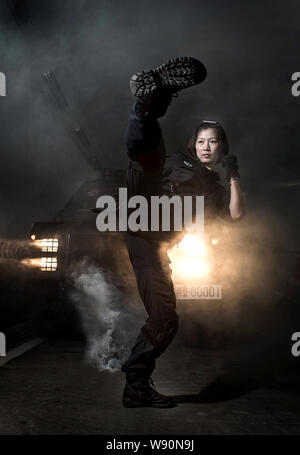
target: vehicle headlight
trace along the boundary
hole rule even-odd
[[[59,247],[59,239],[57,238],[52,238],[36,239],[36,238],[35,234],[31,235],[31,240],[33,240],[33,245],[40,248],[43,252],[57,252]]]
[[[59,243],[57,238],[51,238],[47,239],[43,239],[39,242],[41,242],[42,251],[45,252],[57,252],[58,250]]]
[[[178,279],[198,278],[207,277],[211,270],[211,260],[208,248],[203,239],[194,234],[186,234],[179,244],[170,251],[168,252],[171,262],[170,267],[175,281]]]
[[[57,257],[42,257],[40,261],[40,267],[41,271],[56,271],[57,269]]]

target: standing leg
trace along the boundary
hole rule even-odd
[[[162,249],[160,242],[147,240],[141,237],[128,235],[126,240],[130,258],[136,276],[139,292],[148,315],[146,323],[142,328],[134,345],[127,361],[123,364],[122,369],[126,374],[126,385],[123,398],[123,404],[128,407],[143,406],[166,407],[174,406],[173,400],[169,397],[163,396],[149,386],[150,377],[155,367],[155,361],[168,347],[178,330],[178,317],[176,311],[176,301],[166,249]]]
[[[132,264],[135,272],[138,287],[141,298],[145,306],[148,316],[146,323],[142,328],[129,358],[122,368],[124,372],[128,373],[128,379],[135,382],[148,380],[154,370],[155,364],[155,359],[163,353],[171,342],[175,335],[178,328],[178,317],[175,310],[176,306],[176,301],[167,252],[157,241],[150,241],[140,237],[128,235],[126,240],[130,258]]]

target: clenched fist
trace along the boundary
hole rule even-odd
[[[222,165],[226,168],[226,178],[228,182],[229,182],[231,178],[240,178],[240,176],[239,171],[238,173],[239,167],[237,161],[237,157],[234,155],[231,154],[224,156],[222,160],[221,161]]]

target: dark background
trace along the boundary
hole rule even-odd
[[[1,0],[0,15],[0,70],[7,76],[7,97],[0,97],[0,238],[25,238],[33,221],[50,221],[85,179],[95,178],[96,173],[87,163],[68,135],[49,98],[42,76],[43,71],[53,71],[72,109],[88,134],[105,167],[125,168],[127,161],[123,138],[132,97],[128,81],[132,73],[145,67],[156,66],[174,56],[190,55],[202,60],[208,68],[208,77],[202,85],[183,92],[173,104],[167,117],[162,121],[169,153],[184,149],[194,128],[202,118],[222,121],[228,134],[232,152],[238,155],[248,211],[259,218],[272,219],[269,229],[276,230],[294,248],[298,248],[299,217],[298,212],[300,188],[299,167],[299,99],[291,95],[291,74],[299,70],[300,3],[296,0],[280,1],[223,1],[137,0],[133,1],[103,0]]]

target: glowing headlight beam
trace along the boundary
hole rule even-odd
[[[22,260],[22,264],[28,267],[39,268],[41,271],[52,272],[57,270],[57,257],[43,257],[41,258],[36,258],[26,259]]]
[[[57,252],[58,250],[59,244],[59,240],[56,238],[46,238],[44,239],[39,239],[34,241],[34,245],[39,247],[44,252]]]

